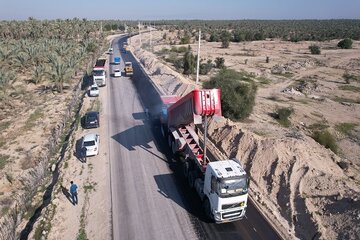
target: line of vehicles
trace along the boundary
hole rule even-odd
[[[161,133],[166,140],[177,161],[181,164],[183,176],[186,180],[189,187],[195,190],[203,204],[203,209],[207,217],[217,223],[221,223],[239,220],[245,217],[248,199],[249,179],[239,160],[233,159],[211,161],[206,154],[206,137],[204,140],[204,146],[200,145],[200,140],[198,134],[198,128],[205,120],[205,126],[208,117],[218,116],[222,116],[220,89],[197,89],[182,97],[174,95],[165,96],[161,96],[162,104],[162,108],[158,116],[160,123],[160,128]],[[89,156],[98,154],[99,138],[98,134],[88,134],[83,139],[83,144],[87,149],[87,156],[89,150]],[[90,112],[85,115],[85,126],[92,127],[99,127],[99,112]],[[125,62],[125,66],[124,71],[126,76],[133,76],[132,62]],[[100,57],[94,67],[94,71],[104,71],[105,62]],[[98,78],[94,73],[94,83],[105,85],[106,78]],[[114,77],[121,76],[121,70],[115,67]],[[114,64],[120,64],[120,57],[114,57]],[[123,45],[123,50],[128,52],[127,45]]]
[[[97,59],[93,68],[92,84],[89,89],[89,97],[95,97],[99,96],[100,92],[99,87],[106,86],[106,67],[107,56],[104,55]],[[86,153],[81,153],[87,156],[91,156],[98,155],[99,151],[100,136],[95,133],[89,133],[82,137],[81,142],[81,150],[84,149]],[[90,111],[85,114],[83,118],[83,127],[86,129],[92,128],[96,128],[100,127],[100,123],[99,112],[95,111]],[[131,77],[133,74],[132,62],[125,62],[125,66],[124,71],[125,71],[125,75]],[[121,70],[115,67],[113,75],[115,77],[121,77]],[[115,56],[113,63],[115,65],[120,65],[121,61],[121,57]],[[107,54],[112,55],[113,53],[113,48],[109,47]],[[125,50],[127,52],[127,46]]]

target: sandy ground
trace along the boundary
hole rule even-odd
[[[340,50],[336,48],[337,41],[314,43],[322,47],[321,55],[310,55],[307,47],[315,42],[290,43],[277,40],[269,40],[255,42],[231,44],[229,49],[220,49],[220,43],[201,43],[201,58],[213,60],[217,57],[223,57],[228,68],[252,73],[257,80],[266,79],[266,83],[260,84],[256,99],[256,105],[253,113],[246,122],[233,122],[229,120],[211,121],[209,128],[210,139],[227,156],[240,158],[252,180],[251,195],[276,226],[281,229],[284,237],[306,239],[360,239],[360,233],[360,175],[359,140],[360,110],[359,104],[333,100],[335,96],[352,99],[359,99],[359,92],[344,91],[338,88],[346,83],[342,77],[345,71],[360,76],[360,42],[354,42],[352,50]],[[173,67],[152,53],[139,49],[139,36],[134,36],[131,41],[133,51],[150,76],[165,93],[182,95],[197,87],[192,79],[175,72]],[[338,155],[323,147],[308,136],[311,132],[308,127],[313,123],[329,125],[328,130],[335,135],[340,149]],[[288,128],[281,127],[269,114],[279,107],[293,107],[294,113],[290,119],[292,126]],[[151,32],[154,52],[171,47],[161,39],[164,32]],[[334,125],[345,122],[358,124],[350,136],[345,136],[335,129]],[[142,44],[150,40],[149,34],[142,34]],[[307,84],[299,91],[299,80],[304,80]],[[351,86],[360,87],[360,82],[351,82]],[[208,80],[209,76],[200,76],[200,81]],[[197,49],[197,45],[193,44],[191,49]],[[266,63],[267,55],[271,60]]]
[[[80,229],[84,229],[88,239],[111,239],[111,195],[109,185],[109,161],[107,153],[108,149],[107,127],[105,114],[107,110],[107,87],[100,88],[100,89],[100,96],[95,98],[86,96],[81,111],[82,115],[94,104],[100,104],[100,128],[90,129],[85,130],[79,127],[73,137],[76,142],[83,136],[88,133],[96,133],[100,135],[100,150],[99,155],[87,158],[86,163],[81,162],[74,154],[66,159],[67,168],[62,168],[61,173],[64,187],[69,189],[71,180],[75,182],[79,188],[79,204],[74,207],[65,195],[60,190],[53,202],[57,207],[56,213],[52,221],[53,226],[48,236],[48,239],[73,239],[78,236]],[[75,151],[75,146],[71,152]]]

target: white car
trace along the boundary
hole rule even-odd
[[[95,84],[91,86],[89,92],[89,96],[93,97],[98,96],[99,96],[99,87]]]
[[[115,69],[114,72],[114,77],[121,77],[121,70],[119,69]]]
[[[100,143],[99,135],[94,133],[91,133],[84,136],[83,136],[82,140],[81,149],[87,148],[86,149],[86,156],[91,156],[98,155],[99,151],[99,141]]]
[[[109,48],[108,50],[108,54],[112,54],[113,52],[113,48]]]

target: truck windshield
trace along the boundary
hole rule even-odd
[[[93,75],[96,76],[104,76],[105,74],[106,73],[102,70],[95,70],[94,72],[93,70]]]
[[[218,193],[220,197],[226,197],[237,196],[245,194],[248,192],[247,178],[245,177],[243,177],[241,178],[221,179],[218,183]]]

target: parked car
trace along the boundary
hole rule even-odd
[[[108,54],[110,54],[110,56],[113,52],[113,48],[109,48],[108,50]]]
[[[121,77],[121,70],[117,68],[117,69],[114,70],[114,77]]]
[[[90,88],[89,92],[89,96],[93,97],[98,96],[99,96],[99,87],[95,84],[93,84]]]
[[[93,111],[89,111],[91,112],[87,112],[84,117],[84,128],[96,128],[100,126],[99,117],[99,112]]]
[[[83,136],[82,140],[81,149],[87,148],[86,149],[86,156],[91,156],[98,155],[99,151],[99,144],[100,140],[99,135],[94,133],[91,133],[84,136]]]

